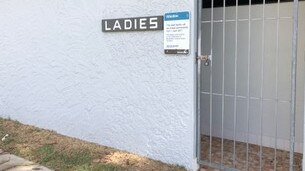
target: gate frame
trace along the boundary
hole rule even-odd
[[[201,95],[200,94],[200,90],[201,86],[200,85],[201,77],[200,70],[201,62],[202,61],[198,60],[198,57],[201,53],[201,22],[202,4],[202,0],[193,0],[195,1],[196,15],[196,21],[195,28],[196,26],[195,35],[195,63],[196,63],[195,67],[196,93],[195,91],[196,98],[195,96],[196,102],[196,106],[195,104],[196,112],[196,119],[195,123],[196,127],[196,153],[197,163],[200,164],[200,148],[201,150],[200,143],[200,138],[201,134],[200,125],[200,113],[201,115],[200,108],[200,99]]]

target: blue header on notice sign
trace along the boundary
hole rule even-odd
[[[174,13],[166,13],[164,19],[165,21],[174,20],[186,20],[190,18],[189,12],[178,12]]]

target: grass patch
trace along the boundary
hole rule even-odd
[[[108,164],[106,164],[100,163],[102,164],[90,165],[86,165],[80,166],[76,168],[76,171],[123,171],[127,169],[121,168],[121,167]]]
[[[56,132],[25,125],[13,120],[0,118],[0,140],[7,134],[9,135],[4,141],[0,141],[0,149],[10,153],[18,155],[27,159],[48,167],[57,171],[121,171],[166,171],[186,171],[183,167],[165,164],[159,161],[153,160],[123,151],[100,145],[83,141],[78,139],[65,136],[56,133]]]
[[[36,156],[39,160],[38,162],[44,165],[48,165],[52,168],[63,169],[68,169],[76,166],[80,166],[91,162],[93,158],[93,157],[90,153],[90,151],[86,149],[82,149],[69,152],[61,151],[55,149],[54,145],[50,144],[46,144],[33,151],[33,156]]]

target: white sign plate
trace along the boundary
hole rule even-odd
[[[190,13],[188,12],[177,12],[173,13],[166,13],[164,17],[164,50],[165,54],[187,54],[189,53],[190,43]]]

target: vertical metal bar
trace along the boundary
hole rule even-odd
[[[197,83],[197,124],[197,144],[196,146],[197,150],[196,152],[197,158],[200,162],[201,158],[201,118],[200,120],[201,114],[201,60],[199,60],[195,59],[197,60],[197,79],[196,77]],[[202,51],[201,50],[201,32],[202,34],[201,27],[201,16],[202,0],[198,0],[197,3],[197,32],[197,51],[196,58],[200,55],[201,55]]]
[[[302,130],[303,136],[303,148],[302,163],[302,169],[305,170],[305,144],[304,146],[305,140],[304,132],[305,128],[305,79],[302,81],[304,81],[303,92],[304,90],[303,95],[303,132]],[[305,59],[305,54],[304,56],[304,61]],[[305,71],[304,74],[305,76]]]
[[[225,36],[226,22],[225,24],[226,18],[226,12],[225,8],[226,4],[225,5],[226,1],[224,0],[223,0],[223,37],[222,52],[223,50],[222,59],[223,57],[222,66],[222,109],[221,132],[221,165],[223,165],[223,161],[224,155],[223,156],[224,148],[224,110],[225,104],[224,106],[225,100],[225,67],[225,40],[226,42]]]
[[[213,62],[211,59],[210,66],[210,138],[209,147],[210,145],[209,152],[209,162],[212,163],[212,123],[213,115],[212,117],[213,109]],[[213,57],[213,36],[214,30],[213,32],[214,26],[214,0],[211,0],[211,35],[210,45],[211,47],[210,52],[212,59]]]
[[[265,0],[263,0],[263,8],[262,25],[262,46],[261,67],[262,65],[261,74],[261,81],[260,98],[261,96],[260,103],[260,138],[260,171],[262,171],[262,163],[263,147],[263,116],[264,112],[263,107],[263,96],[264,88],[263,90],[264,80],[264,65],[265,41]]]
[[[235,21],[235,57],[234,74],[234,129],[233,127],[234,131],[233,146],[233,167],[237,166],[236,165],[236,128],[237,110],[237,63],[238,53],[237,49],[238,43],[238,0],[236,0]]]
[[[295,138],[295,128],[296,108],[296,84],[297,60],[298,32],[298,4],[299,4],[298,0],[294,0],[293,9],[293,28],[292,47],[292,59],[291,78],[291,116],[290,135],[290,156],[289,167],[289,171],[293,171],[294,169],[294,158]]]
[[[277,141],[278,131],[277,133],[278,125],[278,105],[279,101],[278,88],[278,84],[279,60],[279,27],[280,9],[280,0],[278,0],[277,5],[277,12],[276,29],[276,58],[275,56],[276,63],[276,68],[275,85],[276,98],[275,105],[275,138],[274,155],[274,170],[277,170]]]
[[[200,115],[201,115],[200,107],[201,103],[201,60],[197,60],[197,157],[200,162],[201,158],[201,130],[200,125],[201,119]]]
[[[249,169],[249,127],[250,121],[249,123],[250,105],[250,75],[251,57],[251,2],[252,4],[251,0],[249,0],[249,4],[248,25],[248,61],[247,66],[248,64],[247,73],[247,108],[247,135],[246,152],[246,170],[248,171]]]

